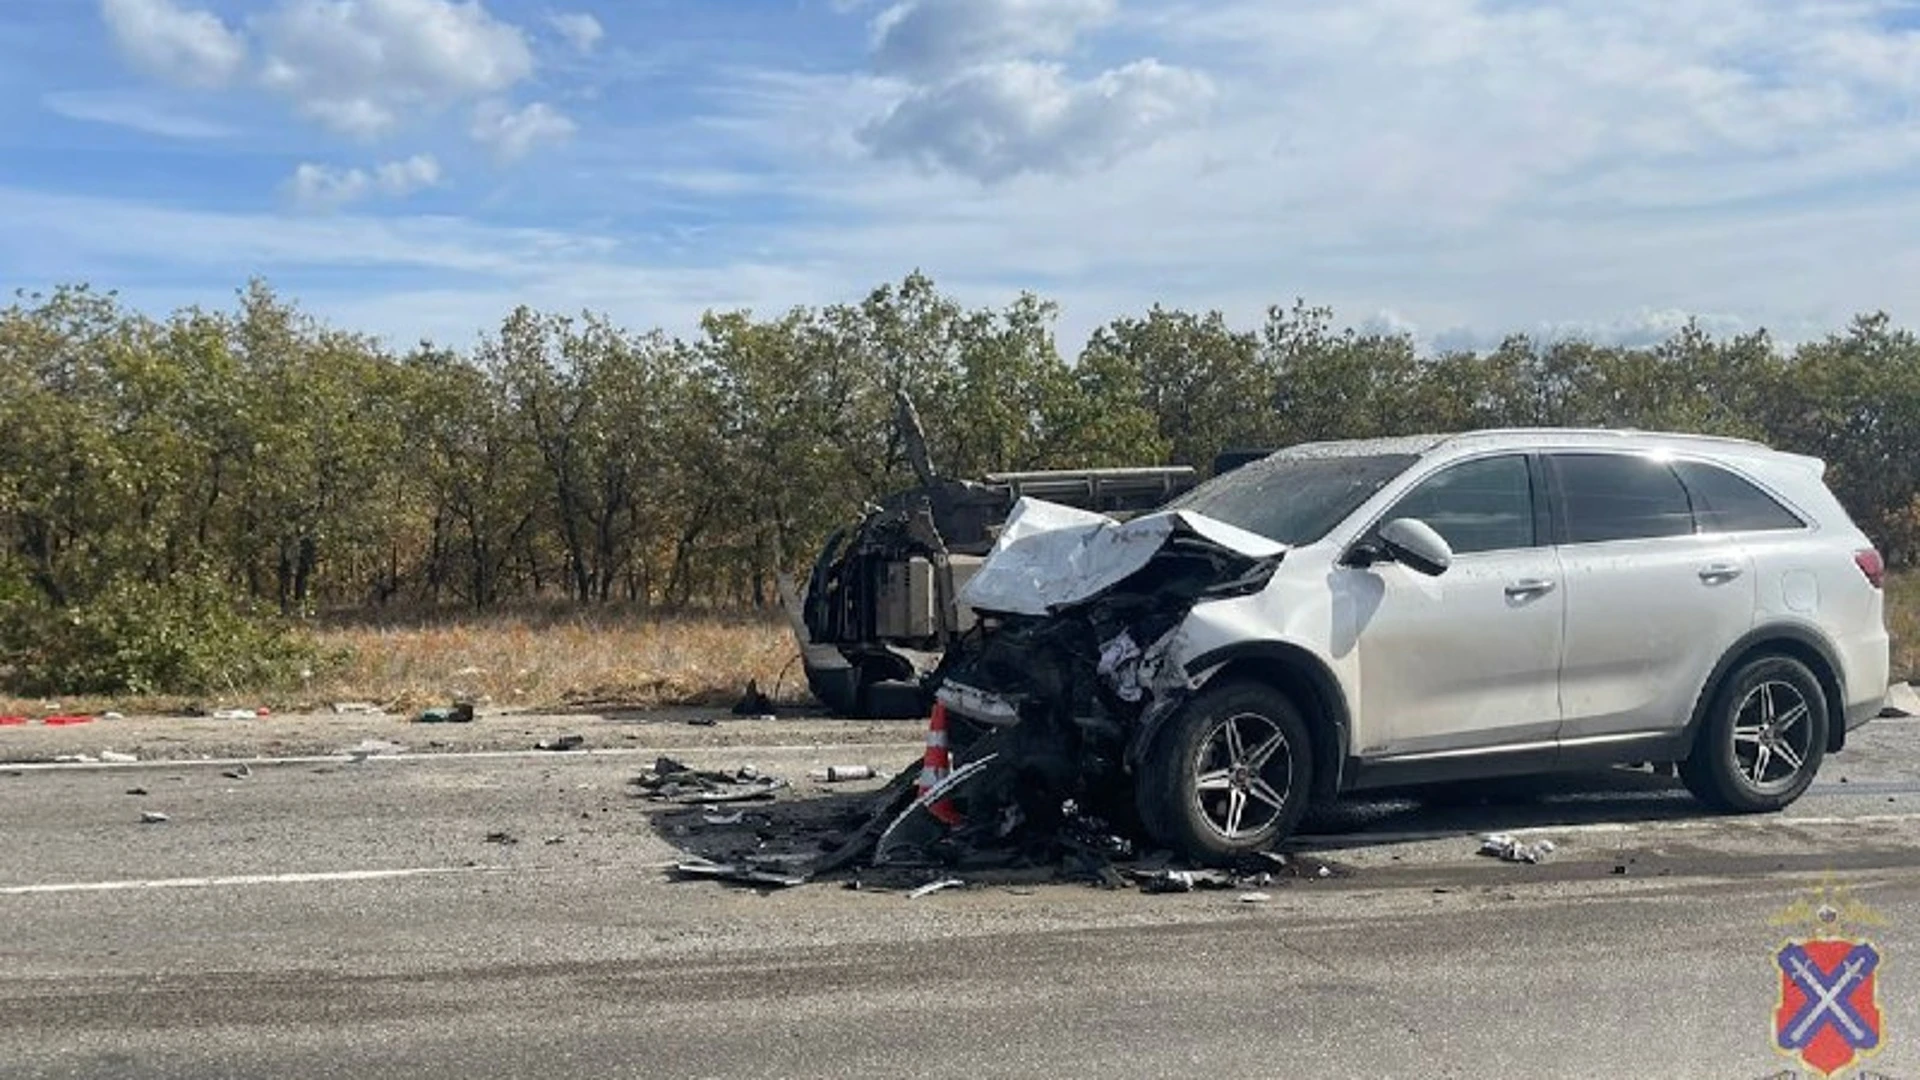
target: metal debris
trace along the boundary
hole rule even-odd
[[[653,800],[695,805],[772,799],[777,791],[786,787],[788,782],[779,777],[765,776],[750,766],[731,772],[695,770],[673,759],[663,757],[658,759],[650,770],[630,782]]]
[[[1556,847],[1552,841],[1544,839],[1529,843],[1523,843],[1511,835],[1501,833],[1484,836],[1478,854],[1496,857],[1508,862],[1536,864],[1546,861]]]
[[[906,894],[907,899],[918,899],[946,889],[961,887],[965,885],[964,880],[957,878],[947,878],[928,883],[912,890]]]
[[[535,744],[534,749],[543,751],[564,752],[571,751],[581,748],[585,742],[584,736],[576,734],[569,734],[548,739],[541,740]]]
[[[809,879],[805,874],[777,871],[742,863],[720,863],[705,859],[693,859],[676,864],[674,868],[681,876],[729,881],[734,883],[784,888],[805,884]]]
[[[1225,890],[1235,887],[1235,877],[1228,871],[1209,869],[1191,869],[1187,870],[1164,870],[1146,873],[1135,872],[1134,877],[1143,892],[1151,894],[1190,892],[1198,890]]]

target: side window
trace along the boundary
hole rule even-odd
[[[1703,463],[1682,461],[1674,466],[1692,496],[1696,518],[1702,532],[1727,532],[1805,529],[1806,523],[1766,493],[1741,477],[1719,467]]]
[[[1688,535],[1696,529],[1687,492],[1667,463],[1646,457],[1611,454],[1557,454],[1550,457],[1558,485],[1569,544]]]
[[[1531,547],[1536,544],[1533,502],[1527,459],[1522,455],[1509,455],[1466,462],[1443,469],[1411,489],[1382,520],[1417,518],[1437,530],[1457,554]]]

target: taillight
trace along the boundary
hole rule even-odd
[[[1869,548],[1856,551],[1853,560],[1874,588],[1882,588],[1884,583],[1885,567],[1882,557],[1876,549]]]

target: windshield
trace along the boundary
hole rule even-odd
[[[1190,510],[1294,547],[1316,541],[1418,458],[1411,454],[1294,457],[1283,452],[1212,479],[1169,503],[1167,509]]]

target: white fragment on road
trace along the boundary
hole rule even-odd
[[[206,877],[43,884],[0,887],[0,896],[10,896],[94,892],[131,891],[178,888],[195,888],[369,881],[460,874],[504,872],[508,867],[482,866],[441,867]]]
[[[138,755],[110,750],[103,750],[98,756],[99,762],[111,764],[131,764],[139,761]]]
[[[144,824],[159,824],[166,823],[170,820],[169,816],[164,813],[153,811],[144,811],[141,816],[141,822]]]
[[[1882,715],[1892,715],[1908,717],[1920,717],[1920,693],[1910,683],[1899,683],[1890,686],[1885,699],[1885,708]]]

